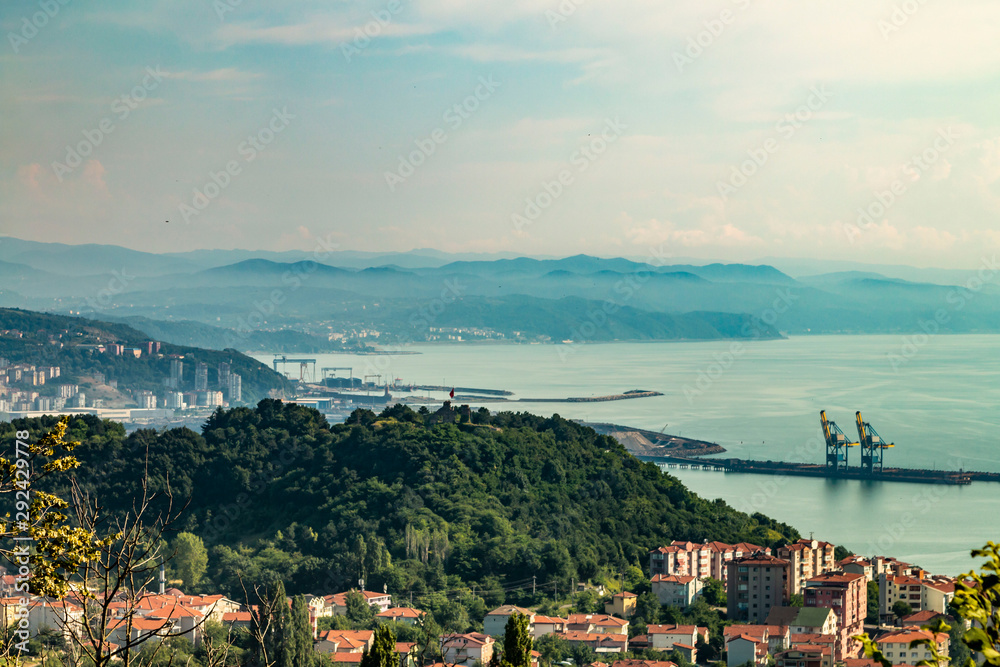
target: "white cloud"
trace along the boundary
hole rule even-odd
[[[164,78],[196,82],[222,82],[245,81],[261,78],[263,74],[256,72],[251,72],[232,67],[204,71],[193,71],[193,70],[170,72],[168,71],[163,73]]]
[[[230,46],[238,44],[277,44],[289,46],[299,46],[321,44],[336,46],[347,43],[352,43],[359,36],[365,40],[395,37],[421,36],[430,34],[435,31],[431,27],[393,21],[381,24],[370,18],[357,23],[323,17],[317,17],[310,20],[282,25],[273,25],[240,23],[227,24],[219,28],[214,35],[214,39],[223,46]]]

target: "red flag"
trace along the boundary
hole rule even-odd
[[[455,394],[454,388],[452,388],[449,395],[451,397],[449,398],[454,398]]]

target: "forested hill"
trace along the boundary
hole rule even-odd
[[[458,411],[421,414],[397,405],[379,415],[358,409],[347,424],[329,426],[318,411],[267,399],[256,407],[216,411],[199,435],[189,430],[138,431],[126,437],[119,426],[87,416],[74,420],[70,435],[85,444],[75,451],[83,464],[78,472],[82,486],[112,511],[131,507],[148,460],[152,488],[192,498],[179,528],[201,536],[209,548],[208,581],[199,587],[239,594],[238,572],[248,581],[282,578],[291,592],[328,593],[348,587],[363,576],[369,589],[409,595],[425,609],[456,601],[458,594],[436,600],[432,592],[476,590],[466,607],[533,602],[529,594],[502,590],[536,576],[540,593],[570,584],[646,563],[648,550],[672,539],[742,541],[770,545],[799,536],[793,529],[759,515],[747,516],[719,501],[709,502],[688,491],[678,480],[629,455],[614,439],[556,416],[545,418],[524,413],[474,412],[463,418]],[[26,427],[33,433],[42,431],[42,424],[34,421]]]

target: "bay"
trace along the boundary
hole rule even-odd
[[[408,383],[510,390],[519,398],[557,398],[611,395],[634,389],[661,391],[664,396],[606,403],[483,403],[492,410],[507,409],[633,426],[720,443],[731,457],[822,462],[823,454],[818,412],[824,408],[849,436],[856,436],[855,411],[860,410],[886,441],[896,443],[885,455],[886,466],[1000,471],[1000,370],[999,337],[986,335],[923,336],[811,336],[759,342],[617,343],[578,345],[515,345],[427,344],[406,346],[407,355],[303,355],[317,358],[317,367],[351,366],[356,377],[376,374]],[[965,487],[775,477],[670,469],[693,490],[706,498],[721,498],[739,509],[762,512],[796,527],[801,533],[840,544],[858,553],[891,555],[916,563],[933,572],[956,574],[975,566],[968,550],[1000,538],[1000,483],[978,483]],[[273,355],[256,355],[269,365]]]

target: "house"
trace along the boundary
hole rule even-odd
[[[487,613],[484,619],[483,629],[484,633],[493,637],[499,637],[504,635],[507,622],[510,617],[516,613],[527,616],[529,624],[529,634],[532,630],[532,625],[535,614],[529,609],[519,607],[512,605],[504,605]]]
[[[799,644],[775,655],[775,667],[833,667],[833,647],[829,645]]]
[[[340,653],[353,653],[362,654],[366,651],[371,649],[374,632],[369,630],[356,631],[350,630],[329,630],[318,633],[318,637],[314,647],[317,652],[325,654]]]
[[[637,600],[637,596],[630,592],[625,591],[613,595],[610,602],[605,604],[605,613],[611,615],[616,615],[623,618],[629,618],[634,614]]]
[[[609,667],[677,667],[676,663],[669,661],[641,660],[636,660],[622,660],[614,661]],[[601,667],[608,667],[602,664]]]
[[[50,600],[46,598],[32,598],[28,604],[28,629],[29,636],[33,637],[43,630],[48,629],[60,631],[67,640],[74,634],[78,637],[82,637],[83,607],[68,600]],[[10,598],[16,602],[8,614],[18,615],[21,598]]]
[[[418,650],[416,642],[396,642],[395,647],[395,651],[398,657],[398,667],[416,667],[418,659]]]
[[[932,656],[929,650],[924,646],[910,648],[910,643],[918,640],[929,639],[933,640],[940,654],[948,657],[949,643],[949,636],[943,633],[935,634],[927,630],[911,629],[906,629],[888,633],[876,639],[876,643],[886,657],[894,666],[906,664],[914,665],[923,660],[931,660]],[[942,666],[948,664],[944,662]]]
[[[683,609],[691,605],[700,594],[703,587],[702,580],[690,575],[679,575],[657,574],[651,578],[651,589],[661,605],[669,605]]]
[[[174,596],[180,604],[188,608],[196,610],[209,620],[220,623],[224,614],[237,612],[242,609],[242,605],[222,595],[181,595]]]
[[[5,575],[0,576],[0,596],[10,596],[16,593],[18,583],[15,575],[3,574]]]
[[[904,627],[914,626],[919,627],[933,623],[938,617],[947,620],[950,618],[945,614],[930,610],[925,610],[913,613],[901,619],[901,625]]]
[[[791,634],[807,634],[830,635],[836,634],[838,627],[838,618],[832,608],[818,607],[773,607],[767,618],[767,624],[788,627]]]
[[[391,604],[391,596],[385,593],[378,593],[370,591],[360,590],[362,591],[352,591],[324,596],[325,608],[330,610],[323,615],[330,616],[346,616],[347,608],[346,599],[349,592],[357,592],[361,594],[368,605],[377,607],[379,612],[383,612],[390,608]]]
[[[627,635],[629,622],[623,619],[607,615],[597,614],[572,614],[567,618],[566,631],[605,634],[620,634]]]
[[[324,597],[315,595],[308,594],[304,596],[311,616],[320,617],[328,617],[333,615],[332,609],[328,609]]]
[[[827,635],[807,633],[801,634],[791,634],[788,646],[791,647],[800,644],[808,644],[829,645],[832,651],[835,646],[837,641],[836,635]]]
[[[847,572],[854,573],[858,573],[864,575],[867,581],[872,581],[877,579],[874,565],[872,560],[855,555],[851,555],[837,562],[837,569]]]
[[[696,646],[687,644],[675,643],[673,646],[673,650],[681,654],[688,663],[695,664],[697,660],[697,650]]]
[[[760,666],[766,665],[768,656],[768,645],[766,639],[746,634],[733,634],[727,638],[727,667],[736,667],[748,662]]]
[[[151,610],[143,615],[145,619],[155,622],[169,623],[171,627],[170,634],[180,634],[190,640],[197,646],[201,644],[206,617],[203,613],[178,603],[171,605],[165,605],[157,609]]]
[[[788,648],[790,641],[790,633],[788,627],[754,624],[756,625],[732,625],[723,629],[724,640],[728,641],[729,637],[745,634],[764,641],[768,652],[772,654]]]
[[[108,631],[107,642],[122,645],[128,642],[136,643],[164,638],[175,633],[172,620],[150,619],[138,616],[129,617],[111,620],[106,626]]]
[[[941,576],[933,576],[922,579],[921,598],[921,609],[942,613],[947,612],[955,593],[955,580],[949,577]]]
[[[848,658],[843,661],[844,667],[881,667],[880,663],[879,663],[873,659],[867,658]]]
[[[406,607],[395,607],[376,614],[375,618],[380,622],[395,622],[411,626],[419,624],[419,623],[426,613],[420,610]]]
[[[867,612],[867,582],[862,574],[833,571],[814,577],[805,582],[803,596],[806,607],[832,608],[837,616],[837,631],[839,639],[834,656],[836,662],[848,657],[858,657],[862,645],[851,637],[862,633]]]
[[[535,615],[532,627],[532,635],[535,640],[547,634],[560,633],[566,632],[568,620],[563,618]]]
[[[567,631],[561,635],[563,639],[570,643],[579,643],[588,646],[597,653],[622,653],[628,651],[628,639],[626,634],[613,634],[595,633],[575,631]]]
[[[180,635],[193,642],[197,646],[201,643],[205,622],[210,618],[222,622],[226,609],[238,610],[240,606],[235,603],[230,606],[223,604],[224,596],[184,596],[179,590],[168,594],[144,594],[137,598],[123,596],[109,603],[108,610],[116,621],[117,634],[108,638],[114,643],[124,643],[126,636],[131,632],[128,628],[128,619],[132,618],[132,628],[141,627],[140,635],[144,632],[149,634],[154,627],[156,631],[151,633],[157,636]],[[184,603],[185,600],[198,604],[199,608],[192,607]],[[139,620],[150,621],[139,624]]]
[[[493,637],[485,634],[473,632],[473,633],[443,635],[440,639],[441,650],[443,662],[449,665],[470,667],[478,661],[482,665],[488,664],[493,655],[494,643]]]
[[[647,625],[647,635],[652,649],[663,651],[671,651],[678,645],[695,647],[699,638],[706,643],[708,639],[708,628],[700,628],[694,625]]]
[[[231,612],[223,615],[222,623],[227,626],[234,628],[251,628],[252,619],[251,612]]]
[[[763,623],[772,607],[782,606],[788,602],[790,596],[789,581],[789,561],[759,552],[747,557],[728,562],[729,572],[727,586],[727,613],[730,619],[747,621],[751,623]]]

